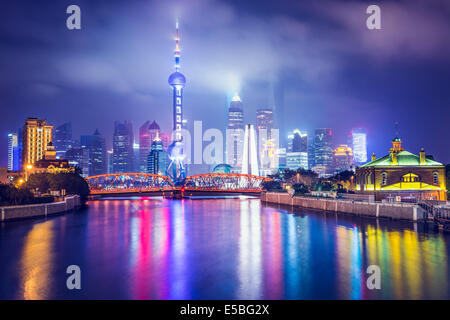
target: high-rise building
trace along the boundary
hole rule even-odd
[[[288,136],[288,151],[287,156],[288,158],[290,153],[294,153],[297,155],[291,155],[291,159],[296,159],[295,162],[299,159],[300,155],[296,153],[301,153],[301,167],[305,169],[309,169],[308,148],[308,136],[306,132],[303,132],[298,129],[294,129]],[[286,165],[289,167],[289,164]]]
[[[52,140],[52,136],[53,126],[47,124],[46,120],[43,120],[35,118],[27,118],[22,132],[22,166],[25,167],[26,165],[33,164],[37,161],[43,158],[48,145]]]
[[[81,170],[81,176],[86,177],[90,176],[89,169],[90,165],[89,167],[90,158],[89,149],[85,147],[73,147],[66,151],[65,156],[70,166],[77,167]]]
[[[355,164],[360,165],[366,163],[368,159],[367,158],[367,137],[366,130],[364,129],[353,129],[351,134],[352,138],[353,159]]]
[[[116,121],[114,123],[113,148],[113,173],[129,173],[134,171],[133,164],[133,153],[134,137],[133,132],[132,125],[131,121],[125,120],[124,122]]]
[[[252,126],[249,124],[245,126],[244,139],[244,143],[242,159],[242,168],[241,173],[244,174],[259,175],[258,154],[257,155],[256,136],[253,124]]]
[[[80,138],[80,143],[82,148],[87,148],[89,151],[89,175],[92,176],[108,173],[107,172],[106,146],[104,137],[102,137],[97,128],[93,135],[82,135]]]
[[[306,132],[303,132],[298,129],[294,129],[288,136],[288,151],[291,152],[308,152],[308,136]]]
[[[305,152],[290,152],[286,153],[286,166],[288,169],[295,170],[302,168],[306,170],[308,169],[308,154]]]
[[[242,101],[238,95],[235,95],[232,99],[228,112],[228,121],[226,133],[226,163],[234,167],[240,167],[242,163],[242,151],[244,140],[243,106]]]
[[[147,160],[148,165],[147,172],[149,173],[161,175],[166,175],[167,161],[167,153],[163,149],[163,145],[161,140],[158,135],[152,143],[151,150],[148,156],[148,162]]]
[[[152,143],[157,136],[160,135],[160,128],[158,124],[154,121],[150,123],[150,121],[146,121],[139,129],[139,172],[147,172],[147,166],[148,168],[147,162],[148,156],[150,152]]]
[[[260,164],[260,168],[266,173],[271,173],[271,170],[268,171],[264,169],[278,169],[278,163],[277,150],[279,146],[279,141],[278,131],[274,131],[274,123],[273,110],[268,108],[265,109],[257,109],[257,117],[256,121],[257,125],[258,147],[258,152]]]
[[[54,141],[53,141],[57,156],[58,159],[62,159],[65,158],[65,152],[69,149],[73,147],[74,145],[72,138],[72,124],[71,122],[67,122],[55,128],[54,133]]]
[[[315,162],[315,166],[321,166],[325,167],[326,174],[332,174],[333,170],[333,147],[332,134],[332,130],[328,128],[320,128],[315,130],[314,144]]]
[[[113,150],[107,150],[107,173],[109,174],[113,173]]]
[[[334,168],[335,172],[338,172],[347,170],[351,170],[351,166],[353,165],[353,153],[351,148],[346,145],[341,145],[335,149],[334,152]]]
[[[19,154],[20,148],[19,150],[19,145],[18,134],[14,133],[9,133],[8,136],[8,170],[11,171],[19,171],[20,169],[20,165],[19,161],[20,159]]]

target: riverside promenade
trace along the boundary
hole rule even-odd
[[[340,199],[320,198],[301,196],[292,196],[286,193],[268,192],[261,194],[261,200],[266,203],[283,205],[321,210],[340,213],[351,214],[361,216],[368,216],[378,218],[386,218],[402,220],[417,221],[424,221],[426,218],[426,212],[419,206],[415,204],[405,203],[389,203],[375,202],[357,201],[345,199]]]
[[[27,205],[5,206],[0,207],[0,212],[1,222],[5,221],[19,219],[37,217],[46,217],[49,215],[61,213],[74,210],[80,206],[80,195],[70,195],[65,197],[63,201],[54,202],[50,203],[36,204]]]

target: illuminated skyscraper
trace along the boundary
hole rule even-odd
[[[80,138],[80,143],[82,148],[87,148],[89,151],[89,176],[98,175],[107,173],[107,168],[106,147],[105,140],[100,134],[98,130],[96,129],[93,135],[82,135]]]
[[[326,174],[331,174],[333,170],[333,149],[332,134],[332,130],[328,128],[315,129],[314,146],[315,158],[314,156],[315,166],[319,166],[322,167]]]
[[[253,125],[249,124],[245,126],[244,138],[244,142],[242,162],[242,169],[241,173],[246,174],[259,175],[258,156],[256,142],[256,137],[255,130]]]
[[[338,172],[347,170],[351,170],[351,166],[353,165],[353,153],[351,148],[346,145],[341,145],[335,149],[334,152],[334,168],[335,172]]]
[[[168,147],[168,151],[170,159],[171,160],[167,169],[167,173],[175,183],[181,182],[185,176],[183,163],[184,157],[184,151],[182,145],[183,114],[183,91],[186,81],[185,76],[180,71],[179,25],[177,19],[176,26],[176,37],[175,39],[176,45],[174,53],[175,61],[175,72],[170,75],[168,81],[169,85],[172,87],[173,95],[173,143]]]
[[[232,99],[228,112],[228,121],[226,133],[226,163],[234,167],[240,167],[242,163],[242,151],[244,139],[243,107],[240,97],[236,94]]]
[[[58,159],[62,159],[65,158],[65,152],[69,149],[73,147],[74,143],[72,139],[72,126],[71,122],[67,122],[55,128],[54,133],[54,145]]]
[[[352,132],[352,138],[353,156],[355,164],[359,165],[367,162],[367,137],[366,130],[364,129],[353,129]]]
[[[147,172],[149,173],[161,175],[165,175],[167,164],[167,153],[163,149],[163,145],[161,140],[158,135],[152,143],[151,150],[148,156],[148,162],[147,160],[148,165]]]
[[[123,122],[118,121],[114,121],[113,151],[113,173],[129,173],[134,171],[133,154],[134,137],[132,127],[132,122],[127,120]]]
[[[271,172],[273,170],[264,170],[267,169],[278,169],[278,161],[277,150],[279,146],[278,142],[279,142],[278,130],[274,131],[274,123],[273,110],[268,108],[264,109],[257,109],[257,117],[256,121],[257,125],[258,145],[258,152],[260,163],[260,167],[264,172],[261,174],[265,175]]]
[[[151,150],[152,143],[156,137],[160,135],[160,128],[158,124],[154,121],[150,123],[150,121],[146,121],[139,129],[139,172],[147,172],[147,168],[148,166],[147,162],[148,156]]]
[[[19,165],[19,146],[18,135],[14,133],[10,133],[9,135],[8,133],[8,170],[11,171],[16,171],[20,170]]]
[[[27,118],[25,124],[23,128],[22,157],[22,166],[24,167],[29,164],[33,164],[44,157],[44,154],[48,145],[52,140],[52,136],[53,126],[46,123],[46,120],[42,120],[35,118]]]

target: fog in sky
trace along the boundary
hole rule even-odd
[[[173,71],[173,55],[176,18],[180,20],[181,52],[181,69],[187,80],[184,96],[185,117],[188,121],[203,120],[203,129],[214,128],[225,129],[228,103],[235,92],[243,100],[246,123],[256,123],[256,108],[284,109],[286,121],[282,129],[307,130],[311,138],[316,127],[333,128],[335,144],[347,143],[347,136],[352,128],[362,127],[368,130],[369,153],[375,152],[378,156],[385,155],[395,134],[394,122],[399,122],[399,130],[406,149],[417,154],[422,146],[440,162],[450,163],[450,1],[442,0],[375,1],[381,9],[382,30],[368,30],[366,26],[366,9],[373,1],[231,1],[221,0],[145,1],[17,0],[3,3],[0,12],[0,166],[7,166],[7,134],[22,126],[26,117],[44,118],[56,126],[68,121],[73,123],[74,138],[78,139],[80,134],[92,134],[97,127],[112,148],[113,120],[132,120],[136,138],[139,127],[147,120],[156,120],[166,132],[170,130],[172,113],[171,90],[166,80]],[[72,4],[80,5],[82,29],[71,31],[66,28],[66,7]]]

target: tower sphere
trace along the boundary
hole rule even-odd
[[[185,76],[181,73],[179,72],[173,72],[169,77],[168,82],[170,86],[184,86],[186,82]]]

